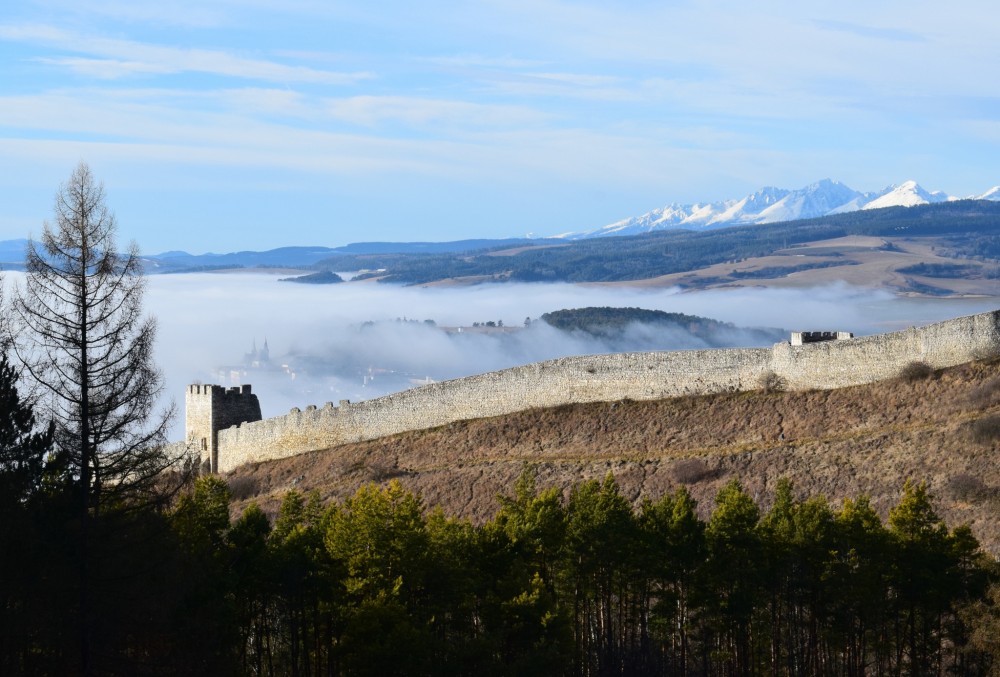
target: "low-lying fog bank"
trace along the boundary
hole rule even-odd
[[[159,320],[156,358],[164,373],[167,394],[176,400],[181,412],[171,431],[172,440],[183,437],[183,394],[187,383],[253,384],[265,417],[281,414],[294,406],[370,398],[432,380],[441,380],[567,355],[627,350],[660,350],[761,345],[760,334],[727,330],[706,342],[683,332],[635,324],[614,339],[558,330],[536,321],[525,327],[525,321],[555,310],[595,306],[634,307],[707,317],[745,327],[775,327],[793,330],[846,330],[861,335],[903,328],[996,308],[996,299],[932,299],[896,298],[884,292],[837,286],[807,290],[736,289],[681,293],[674,289],[634,290],[554,284],[508,284],[429,289],[364,283],[313,286],[277,283],[278,275],[201,273],[149,277],[145,308]],[[471,329],[472,325],[503,322],[503,328]],[[6,273],[9,282],[20,278],[18,273]],[[261,354],[266,340],[269,354]]]

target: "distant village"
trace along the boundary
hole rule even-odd
[[[222,385],[232,386],[276,380],[299,381],[299,387],[309,391],[318,389],[356,398],[368,397],[437,382],[435,375],[404,372],[377,364],[364,365],[322,360],[321,356],[298,357],[286,356],[272,360],[271,347],[266,336],[259,348],[256,338],[252,339],[251,346],[239,362],[215,367],[211,373],[212,382]],[[530,326],[532,319],[525,318],[523,325],[508,326],[501,320],[476,321],[470,325],[440,326],[433,320],[416,320],[403,317],[388,322],[423,324],[450,335],[469,334],[512,334]],[[352,384],[360,390],[343,391],[344,382]],[[361,326],[374,326],[376,322],[365,322]],[[365,396],[364,391],[369,389],[374,391]]]

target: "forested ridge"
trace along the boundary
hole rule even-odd
[[[668,230],[635,236],[593,238],[519,249],[514,255],[496,256],[498,247],[468,252],[357,254],[337,256],[315,264],[317,268],[335,270],[372,270],[359,278],[374,277],[386,282],[421,284],[450,278],[479,277],[497,281],[543,282],[601,282],[637,280],[698,269],[719,263],[764,256],[796,245],[854,235],[899,238],[935,238],[942,256],[1000,258],[1000,238],[996,234],[1000,219],[1000,202],[964,200],[946,203],[861,211],[806,220],[732,227],[704,231]],[[799,261],[789,269],[804,270],[832,264]]]

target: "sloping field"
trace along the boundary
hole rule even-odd
[[[567,491],[576,482],[613,473],[626,496],[637,502],[687,484],[707,517],[716,491],[735,476],[766,506],[777,479],[789,476],[800,494],[823,494],[833,502],[867,493],[884,516],[897,499],[906,478],[927,482],[942,516],[953,526],[968,522],[987,549],[1000,553],[1000,363],[995,361],[974,363],[936,372],[840,390],[783,393],[752,392],[640,402],[627,401],[565,406],[455,424],[238,468],[227,477],[243,504],[253,499],[272,512],[287,489],[317,490],[324,500],[340,500],[364,483],[398,479],[406,487],[421,493],[427,506],[440,506],[447,514],[483,521],[497,509],[496,494],[507,492],[526,464],[536,470],[539,487],[558,486]]]
[[[1000,296],[1000,280],[995,278],[995,262],[953,258],[941,255],[941,240],[933,238],[888,238],[864,236],[848,236],[829,240],[820,240],[778,250],[769,255],[716,264],[695,270],[628,282],[596,283],[603,286],[644,287],[669,287],[677,285],[687,288],[705,289],[723,287],[765,286],[769,288],[808,288],[841,282],[860,287],[883,289],[900,294],[919,296]],[[907,272],[907,268],[922,265],[956,266],[962,271],[933,277]]]

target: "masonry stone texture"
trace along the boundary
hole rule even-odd
[[[244,423],[261,421],[262,417],[258,399],[251,391],[250,385],[227,388],[215,385],[192,384],[188,386],[185,399],[186,410],[185,433],[186,442],[200,457],[201,464],[214,472],[218,472],[218,433],[223,430]]]
[[[898,332],[793,345],[787,341],[765,348],[626,353],[567,357],[423,386],[358,403],[340,402],[291,410],[290,414],[261,421],[259,405],[249,386],[227,389],[211,385],[189,386],[186,443],[199,450],[214,472],[227,472],[242,464],[271,460],[343,444],[444,425],[456,421],[497,416],[527,409],[597,401],[648,400],[760,388],[763,378],[774,374],[788,390],[832,389],[897,377],[911,362],[923,362],[940,369],[1000,353],[1000,311],[994,311]]]

